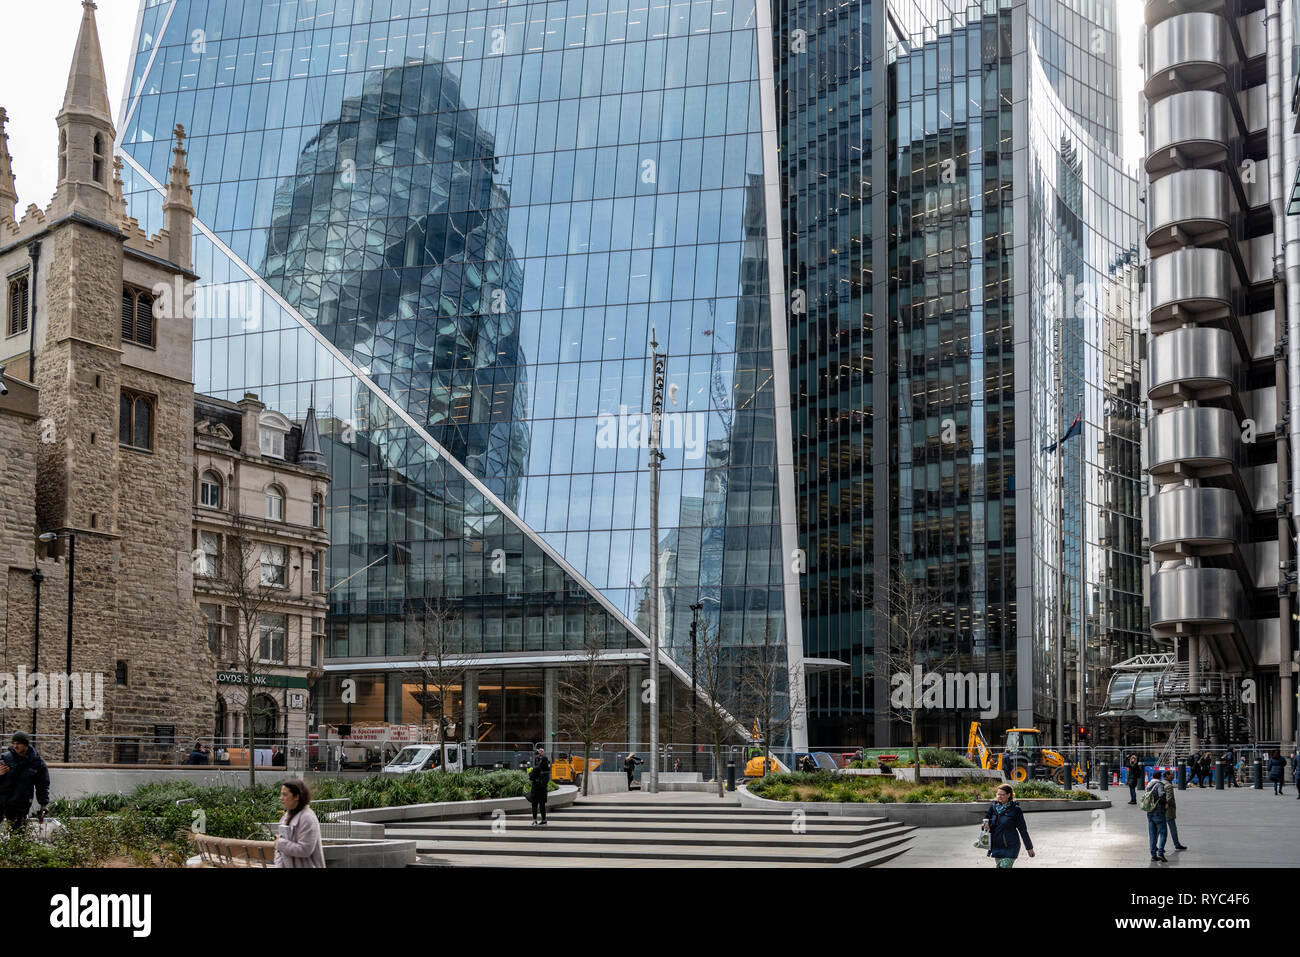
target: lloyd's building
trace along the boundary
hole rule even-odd
[[[315,400],[332,475],[325,674],[311,704],[316,723],[419,722],[427,702],[418,676],[430,619],[444,623],[468,665],[450,706],[465,736],[503,749],[571,732],[558,700],[559,671],[598,636],[601,656],[637,690],[647,677],[652,611],[662,626],[661,741],[689,741],[693,623],[733,669],[755,645],[780,655],[789,723],[780,736],[795,747],[893,743],[902,732],[889,707],[889,568],[941,592],[943,609],[926,665],[999,679],[989,732],[1032,722],[1058,731],[1103,709],[1107,665],[1148,649],[1142,575],[1140,426],[1135,325],[1137,187],[1120,164],[1114,0],[774,2],[766,0],[142,0],[119,126],[130,210],[147,230],[158,227],[171,129],[185,125],[196,211],[195,388],[234,401],[248,391],[295,419]],[[665,357],[665,436],[658,507],[658,591],[651,589],[650,458],[642,416],[650,410],[652,335]],[[612,741],[647,742],[649,706],[632,692]],[[970,710],[926,715],[926,741],[960,743]]]

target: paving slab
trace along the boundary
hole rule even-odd
[[[1166,847],[1167,864],[1150,862],[1146,814],[1128,802],[1127,788],[1098,792],[1113,799],[1114,807],[1091,812],[1044,812],[1027,815],[1027,826],[1037,854],[1032,860],[1022,852],[1015,865],[1017,869],[1039,867],[1116,867],[1162,869],[1242,867],[1300,867],[1300,802],[1292,785],[1283,796],[1274,796],[1270,785],[1261,791],[1244,788],[1218,790],[1190,788],[1177,792],[1177,827],[1187,851],[1175,852],[1171,838]],[[993,867],[993,861],[974,845],[978,828],[968,825],[955,827],[923,828],[914,832],[908,853],[881,866],[888,867]]]

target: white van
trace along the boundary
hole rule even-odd
[[[404,747],[381,772],[385,774],[401,774],[440,769],[443,751],[446,753],[446,770],[453,772],[463,771],[463,751],[459,743],[448,742],[444,745],[432,744],[411,745]]]

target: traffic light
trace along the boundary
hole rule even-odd
[[[1073,726],[1067,726],[1064,730],[1064,739],[1063,744],[1069,747],[1072,743]]]
[[[1078,729],[1078,740],[1085,743],[1089,740],[1089,732],[1087,726],[1080,726]]]

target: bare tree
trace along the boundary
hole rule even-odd
[[[894,553],[885,588],[887,605],[884,611],[889,624],[888,643],[884,658],[891,687],[889,715],[908,724],[914,765],[920,783],[920,766],[919,725],[921,689],[915,680],[917,666],[924,672],[943,663],[948,657],[941,655],[943,592],[926,578],[915,576],[901,555]],[[894,687],[898,675],[906,678]]]
[[[243,710],[248,757],[250,788],[255,786],[255,721],[269,711],[258,707],[256,689],[265,683],[264,678],[272,666],[285,662],[287,634],[282,634],[278,651],[274,639],[274,624],[263,622],[267,610],[291,594],[293,575],[289,566],[289,547],[260,539],[256,525],[236,507],[231,514],[231,522],[224,534],[224,541],[213,565],[198,569],[208,575],[210,585],[235,611],[237,620],[231,633],[225,636],[224,647],[218,649],[217,660],[229,662],[231,669],[239,671],[244,690]],[[264,635],[263,623],[269,625]]]
[[[413,635],[419,652],[418,670],[421,681],[421,697],[422,725],[427,723],[430,704],[435,717],[440,753],[439,767],[445,771],[447,765],[446,744],[449,726],[455,723],[450,712],[454,704],[454,689],[462,689],[472,660],[463,654],[461,638],[456,627],[460,617],[459,610],[440,597],[422,599],[420,605],[407,616],[408,635]]]
[[[702,617],[697,631],[696,688],[698,721],[703,737],[713,748],[719,799],[724,796],[722,773],[722,759],[725,746],[738,732],[737,720],[727,703],[736,700],[738,690],[733,661],[734,649],[724,645],[719,632],[710,619]]]
[[[775,634],[770,619],[766,619],[761,644],[745,647],[742,653],[741,684],[740,691],[743,710],[741,717],[752,717],[762,739],[764,774],[769,767],[772,742],[786,740],[795,716],[802,708],[805,698],[802,687],[791,686],[786,646]]]
[[[595,742],[615,736],[624,725],[626,684],[623,670],[605,662],[601,654],[602,648],[601,619],[588,616],[585,627],[583,648],[577,661],[559,672],[556,686],[559,711],[564,721],[572,726],[577,740],[582,741],[583,753],[582,792],[585,797],[589,791],[591,745]]]

